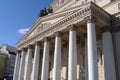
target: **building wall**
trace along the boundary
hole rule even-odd
[[[13,75],[14,71],[15,60],[16,56],[15,54],[16,54],[15,49],[16,48],[11,47],[13,46],[6,45],[2,45],[0,49],[1,55],[4,55],[6,57],[5,66],[4,78],[11,80],[12,80]],[[4,70],[3,68],[2,70]],[[1,69],[0,71],[1,73]],[[1,60],[0,59],[0,61],[1,61]],[[14,53],[14,52],[15,52],[15,53]]]
[[[4,78],[5,68],[6,60],[6,56],[0,55],[0,80],[3,76]]]
[[[15,59],[16,55],[11,55],[10,53],[7,57],[6,64],[5,76],[7,77],[11,77],[12,79],[14,71]]]

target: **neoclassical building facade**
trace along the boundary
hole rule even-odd
[[[17,48],[18,52],[16,59],[16,63],[14,72],[14,76],[13,80],[120,80],[120,48],[119,50],[120,44],[120,0],[54,0],[51,6],[53,9],[53,13],[43,17],[38,18],[38,19],[33,26],[23,37],[17,44]]]

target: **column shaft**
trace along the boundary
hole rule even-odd
[[[54,68],[53,72],[54,70],[53,76],[53,80],[61,80],[61,70],[60,72],[61,68],[61,37],[56,36],[55,42],[55,46],[54,57]]]
[[[32,50],[29,46],[28,51],[26,56],[26,60],[25,73],[25,79],[23,80],[30,80],[31,72],[32,60]]]
[[[49,42],[47,41],[44,42],[44,47],[43,56],[42,67],[41,80],[48,80],[48,76],[49,62]]]
[[[25,59],[25,53],[22,49],[21,58],[20,64],[19,75],[18,80],[24,80],[24,71]]]
[[[35,46],[35,49],[34,58],[33,69],[32,76],[32,80],[38,80],[39,67],[39,63],[40,53],[40,47],[37,43]]]
[[[70,30],[69,33],[69,55],[68,68],[68,80],[76,80],[77,78],[76,74],[77,74],[76,68],[77,62],[77,53],[76,40],[76,31],[72,30]]]
[[[103,34],[103,49],[104,59],[105,73],[105,80],[116,80],[116,76],[115,67],[114,55],[113,48],[112,37],[110,32],[106,32],[104,33]]]
[[[87,25],[87,35],[88,39],[87,37],[88,41],[88,74],[89,78],[88,76],[89,80],[98,80],[98,66],[97,62],[98,64],[97,60],[98,62],[97,57],[97,53],[96,42],[96,38],[95,25],[93,22],[88,22]]]
[[[13,80],[18,80],[19,71],[20,63],[20,54],[17,54],[16,58],[15,65],[14,73]]]

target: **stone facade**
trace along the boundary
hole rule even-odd
[[[0,79],[1,80],[5,79],[10,80],[14,79],[13,78],[14,68],[15,64],[15,60],[17,52],[17,49],[14,47],[7,45],[2,45],[0,48],[0,64],[1,62],[0,69],[0,74],[2,72],[3,75]]]
[[[0,55],[0,79],[3,79],[5,71],[5,66],[6,60],[6,56],[2,55]],[[0,54],[1,54],[1,53],[0,52]]]
[[[120,65],[119,60],[120,62],[119,55],[120,57],[119,51],[120,53],[119,49],[120,43],[119,45],[120,27],[119,29],[120,23],[119,19],[120,17],[120,1],[118,0],[112,0],[114,1],[108,0],[54,0],[50,7],[52,7],[54,12],[52,14],[42,17],[38,18],[38,19],[35,24],[23,37],[17,44],[18,48],[18,54],[16,60],[16,64],[14,74],[14,80],[119,80],[120,75]]]

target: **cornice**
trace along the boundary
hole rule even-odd
[[[93,3],[91,2],[87,3],[89,5],[86,5],[80,6],[83,7],[79,10],[77,10],[77,11],[66,16],[60,20],[55,23],[50,25],[50,26],[45,29],[38,32],[38,33],[31,37],[26,39],[21,42],[19,42],[18,46],[18,50],[27,45],[30,44],[34,43],[35,41],[39,41],[46,37],[47,37],[54,34],[55,32],[60,31],[67,28],[67,26],[74,24],[83,20],[87,17],[89,16],[93,16],[98,18],[102,20],[107,24],[109,24],[110,19],[110,15],[105,11],[104,10]]]

